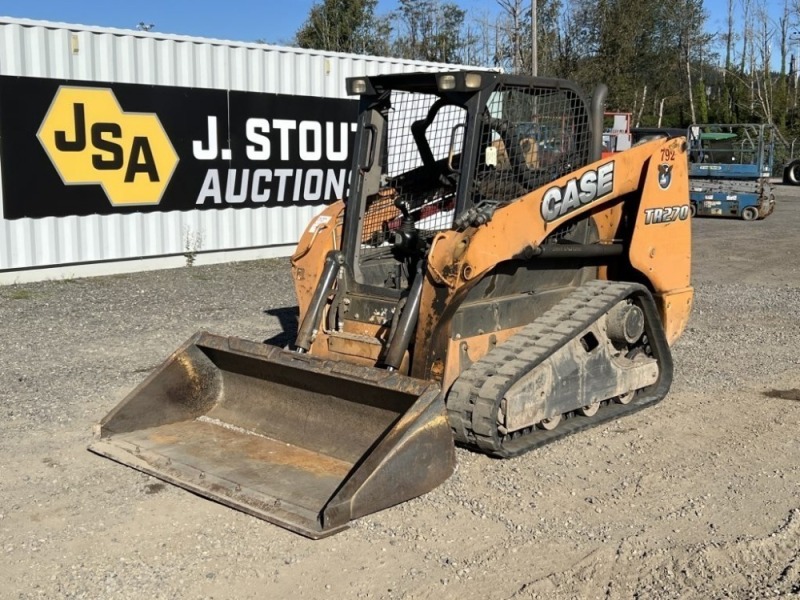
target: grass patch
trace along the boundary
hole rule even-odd
[[[26,300],[30,299],[34,297],[34,293],[32,291],[24,289],[15,289],[8,294],[8,298],[14,300]]]

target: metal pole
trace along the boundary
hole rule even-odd
[[[531,24],[532,46],[532,76],[536,77],[538,73],[538,52],[537,27],[538,23],[537,8],[537,0],[531,0]]]

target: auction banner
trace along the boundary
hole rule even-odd
[[[0,152],[4,218],[9,219],[247,207],[321,205],[346,196],[350,174],[350,160],[357,115],[357,101],[351,100],[222,90],[0,76]]]

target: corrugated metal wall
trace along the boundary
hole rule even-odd
[[[344,78],[355,75],[439,70],[443,65],[221,41],[32,21],[4,19],[0,23],[0,74],[77,80],[162,85],[345,98]],[[0,202],[0,271],[180,254],[199,242],[201,251],[215,251],[286,246],[277,253],[288,255],[307,223],[319,209],[312,207],[280,207],[33,219],[4,220]]]

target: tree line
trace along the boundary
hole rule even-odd
[[[709,14],[701,0],[536,0],[537,75],[574,80],[590,91],[599,82],[609,87],[608,110],[632,113],[634,126],[684,127],[692,123],[767,123],[775,125],[786,146],[796,137],[800,151],[800,114],[798,110],[797,65],[793,57],[800,48],[800,33],[792,29],[800,19],[800,0],[783,0],[780,17],[773,19],[767,9],[768,0],[727,0],[723,31],[709,31]],[[514,73],[532,73],[532,0],[494,0],[493,10],[471,15],[454,0],[399,0],[396,10],[384,15],[376,14],[378,0],[318,0],[292,42],[305,48],[498,68]]]

